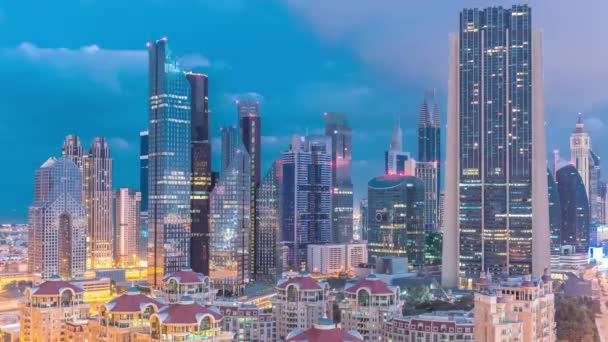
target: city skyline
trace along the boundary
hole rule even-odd
[[[23,145],[21,152],[8,152],[9,163],[26,156],[20,167],[7,171],[3,186],[15,195],[10,202],[0,202],[0,218],[6,221],[24,222],[31,193],[20,189],[33,189],[33,173],[39,161],[56,152],[49,146],[59,144],[66,134],[78,134],[86,143],[96,136],[107,136],[115,165],[123,165],[114,172],[114,186],[138,187],[138,175],[134,170],[138,162],[138,131],[146,129],[145,82],[146,63],[144,42],[166,34],[184,62],[197,71],[208,72],[214,83],[210,95],[214,164],[219,166],[218,126],[234,122],[234,96],[250,93],[259,98],[264,117],[262,174],[286,146],[292,133],[304,133],[305,128],[322,131],[322,112],[339,111],[349,114],[353,133],[353,180],[356,202],[364,197],[366,181],[381,172],[381,154],[385,150],[396,112],[401,112],[403,124],[417,115],[420,91],[429,87],[437,87],[440,107],[445,109],[447,56],[446,35],[454,25],[453,13],[475,1],[453,2],[440,9],[436,17],[446,21],[423,33],[440,50],[424,62],[399,50],[397,54],[423,71],[400,70],[391,74],[371,56],[364,56],[353,46],[341,47],[343,27],[324,27],[306,5],[287,5],[269,4],[269,8],[288,31],[296,34],[288,43],[312,51],[302,56],[278,53],[277,43],[287,42],[284,36],[272,36],[273,40],[263,46],[268,53],[241,60],[233,47],[222,44],[212,37],[192,41],[184,26],[177,24],[160,33],[157,28],[114,40],[106,37],[107,27],[95,28],[83,22],[80,34],[57,35],[35,28],[21,31],[19,5],[7,5],[2,11],[1,25],[20,34],[9,37],[2,45],[1,60],[14,67],[6,76],[13,77],[16,72],[45,70],[44,77],[27,84],[20,82],[0,96],[7,101],[8,114],[0,121],[1,141],[6,144],[15,139],[14,131],[32,121],[40,122],[45,131],[36,126],[22,137],[36,142]],[[557,37],[567,33],[549,16],[546,2],[534,3],[538,15],[535,25],[545,30],[548,133],[548,147],[567,151],[567,142],[557,137],[571,132],[571,124],[577,112],[583,112],[599,156],[606,155],[604,136],[598,136],[605,102],[591,86],[597,77],[567,62],[562,73],[553,73],[567,45]],[[245,2],[235,1],[239,6],[218,8],[207,2],[193,6],[210,6],[210,13],[220,18],[235,17],[241,18],[249,7]],[[24,108],[14,101],[22,94],[43,93],[52,83],[53,99],[41,95],[39,109]],[[565,79],[586,85],[585,96],[572,96],[571,105],[561,107]],[[91,13],[105,4],[91,3],[82,7],[64,8],[66,17],[78,12],[96,22]],[[404,124],[404,151],[415,151],[415,126]],[[55,101],[78,90],[77,105],[65,108]],[[266,80],[258,77],[269,63],[276,65],[278,71]],[[235,27],[226,33],[228,38],[243,33],[243,27]],[[137,4],[155,14],[162,5]],[[580,53],[579,59],[600,58],[604,52],[598,54]],[[296,107],[289,114],[290,121],[278,120],[288,107]],[[399,44],[418,44],[414,38],[406,35]],[[365,15],[393,18],[385,10]],[[296,13],[298,21],[283,23],[289,13]],[[266,24],[252,33],[265,34],[271,27]],[[361,3],[354,3],[349,10],[354,12],[366,7]],[[393,33],[397,30],[389,24],[383,29]],[[558,12],[554,17],[565,16],[559,6],[555,6]],[[286,83],[280,73],[290,74],[290,80]],[[297,70],[305,59],[308,66],[303,70]],[[108,108],[99,98],[115,104]],[[88,107],[87,115],[75,108]],[[386,7],[398,8],[402,6],[393,2]],[[329,34],[333,30],[339,31],[336,38]],[[99,63],[99,58],[107,59],[110,63]],[[373,113],[374,120],[367,120],[369,113]],[[338,2],[327,4],[332,9]],[[574,14],[573,20],[583,20]]]

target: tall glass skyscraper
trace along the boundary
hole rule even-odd
[[[209,226],[210,194],[212,187],[212,156],[209,121],[208,92],[208,77],[202,74],[194,73],[185,73],[191,88],[191,194],[191,243],[190,248],[191,268],[196,272],[209,275],[209,238],[210,230]]]
[[[237,104],[239,128],[240,137],[243,145],[250,157],[251,180],[249,186],[251,193],[250,210],[251,216],[250,244],[249,248],[250,260],[250,273],[254,275],[258,273],[257,268],[258,238],[259,236],[257,228],[256,212],[256,191],[261,179],[261,119],[259,113],[259,102],[256,100],[238,100]]]
[[[238,148],[242,146],[241,138],[240,137],[238,127],[234,126],[226,126],[220,128],[221,138],[221,172],[227,169],[230,163],[234,158],[235,155]]]
[[[67,280],[84,277],[86,269],[86,240],[87,214],[82,198],[82,176],[78,167],[70,159],[62,157],[58,159],[50,157],[36,172],[35,176],[34,203],[29,207],[28,220],[29,231],[28,236],[28,268],[30,273],[41,273],[43,280],[58,275]]]
[[[424,100],[420,107],[418,119],[418,159],[416,162],[416,177],[422,179],[425,184],[425,227],[426,231],[439,231],[439,197],[441,181],[441,152],[440,135],[441,130],[439,106],[435,99],[434,89],[429,89],[426,93]]]
[[[368,251],[370,258],[387,256],[400,257],[407,257],[409,263],[415,267],[420,267],[424,265],[425,259],[424,198],[424,184],[422,180],[413,176],[383,175],[372,179],[368,183],[368,206],[367,210],[368,226]]]
[[[551,249],[551,254],[552,258],[561,254],[561,241],[560,243],[562,222],[561,215],[562,215],[560,201],[560,196],[558,190],[558,188],[552,173],[547,169],[548,185],[548,190],[549,216],[551,239],[550,243]]]
[[[410,158],[410,154],[407,152],[403,152],[402,144],[403,140],[402,131],[400,125],[400,120],[397,116],[396,124],[392,131],[391,142],[388,151],[385,151],[385,174],[398,175],[404,175],[405,171],[405,164]]]
[[[483,9],[464,9],[460,14],[459,31],[450,37],[450,73],[449,80],[446,189],[446,229],[444,233],[442,279],[443,286],[469,288],[482,271],[498,274],[541,276],[550,265],[550,241],[546,165],[546,148],[542,69],[541,32],[532,30],[532,10],[526,5],[515,5],[510,8],[494,7]]]
[[[283,270],[280,258],[280,188],[283,177],[282,170],[282,162],[280,159],[274,161],[258,187],[256,195],[256,216],[258,233],[256,260],[257,269],[256,280],[265,280],[276,281]]]
[[[325,112],[325,135],[331,137],[332,169],[332,241],[335,243],[349,243],[353,238],[353,187],[351,178],[352,152],[352,131],[346,114]]]
[[[149,167],[149,200],[148,281],[151,286],[159,286],[165,273],[171,273],[190,265],[190,244],[191,236],[190,213],[191,191],[190,187],[191,173],[191,88],[187,78],[168,48],[167,39],[164,38],[155,42],[148,43],[149,61],[149,153],[148,157]]]
[[[141,239],[139,255],[141,260],[147,260],[148,234],[148,193],[149,171],[148,159],[149,141],[149,136],[148,131],[140,131],[140,190],[141,194],[140,211],[140,227],[141,225],[140,234],[140,241]]]
[[[251,223],[251,194],[249,186],[250,178],[250,157],[242,146],[237,151],[232,161],[228,167],[221,175],[210,196],[210,276],[216,287],[224,290],[225,294],[238,294],[250,280],[250,255],[249,251]]]
[[[575,247],[575,252],[583,254],[587,253],[589,248],[590,209],[586,190],[582,178],[574,165],[567,164],[556,171],[557,186],[560,200],[561,215],[560,246],[569,245]]]

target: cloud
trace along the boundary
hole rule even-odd
[[[120,137],[112,137],[110,138],[109,139],[109,147],[110,149],[119,150],[130,150],[137,147],[137,144],[132,143],[125,139]]]
[[[591,132],[592,133],[603,133],[607,127],[606,123],[600,118],[598,117],[591,117],[589,118],[585,118],[584,120],[585,128]]]
[[[243,93],[228,93],[224,94],[224,98],[231,103],[233,103],[237,101],[237,100],[250,99],[260,101],[260,102],[264,100],[264,96],[262,94],[255,92],[245,92]]]
[[[261,140],[262,145],[285,145],[289,143],[291,136],[263,136],[262,135]]]
[[[364,103],[370,100],[374,90],[365,85],[353,83],[311,82],[300,86],[296,91],[295,100],[299,107],[315,111],[322,112],[328,111],[351,112],[356,110]]]
[[[190,54],[180,57],[178,60],[182,67],[187,68],[185,69],[190,69],[198,67],[208,67],[212,64],[211,63],[207,58],[199,54]]]
[[[133,73],[144,74],[147,70],[147,54],[145,50],[122,50],[104,49],[94,44],[72,49],[62,47],[56,48],[44,48],[28,42],[23,42],[15,48],[3,50],[6,57],[22,58],[31,63],[43,64],[52,68],[57,72],[66,76],[85,75],[114,90],[121,90],[120,81],[120,73]]]

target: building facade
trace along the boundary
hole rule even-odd
[[[418,119],[418,159],[416,163],[416,176],[424,181],[425,185],[425,229],[428,231],[439,231],[439,196],[441,189],[441,116],[438,103],[435,98],[435,93],[434,89],[428,89],[426,93],[424,100],[420,107]]]
[[[367,241],[368,239],[368,202],[367,198],[365,198],[360,201],[359,205],[360,217],[360,231],[359,235],[361,241]]]
[[[550,243],[552,264],[553,264],[555,257],[560,254],[561,244],[561,229],[562,223],[561,219],[562,211],[561,213],[560,197],[557,184],[556,183],[553,174],[547,169],[548,185],[548,189],[549,217],[551,238]]]
[[[539,277],[550,264],[550,242],[546,166],[546,147],[542,68],[542,40],[540,31],[532,31],[532,11],[527,5],[517,5],[510,8],[497,7],[465,9],[460,13],[459,32],[450,37],[450,66],[448,98],[446,196],[446,229],[444,233],[442,279],[443,285],[449,287],[469,287],[482,270],[497,274],[509,273],[515,275],[532,274]]]
[[[211,280],[209,277],[201,273],[196,272],[189,268],[185,268],[170,274],[166,275],[162,284],[162,291],[160,295],[164,303],[176,303],[180,301],[182,297],[187,296],[193,300],[196,303],[203,305],[209,305],[214,301],[217,290],[212,287]]]
[[[377,341],[382,339],[383,335],[383,326],[388,319],[401,316],[402,306],[399,287],[388,286],[385,282],[379,279],[374,275],[370,275],[365,279],[345,289],[345,298],[343,302],[338,304],[341,314],[342,325],[345,330],[353,330],[359,332],[363,337],[365,341]]]
[[[148,187],[149,173],[148,154],[149,136],[148,131],[142,131],[140,134],[140,176],[139,180],[140,180],[139,188],[141,193],[140,212],[140,221],[141,219],[140,228],[140,260],[147,260],[148,234]]]
[[[332,243],[349,243],[353,238],[353,188],[351,176],[352,160],[352,131],[346,114],[325,112],[325,135],[331,137],[332,171]]]
[[[561,213],[561,228],[559,234],[559,244],[560,248],[567,245],[573,246],[578,254],[587,254],[589,247],[590,209],[584,184],[581,176],[573,164],[567,164],[557,170],[556,175],[557,184]]]
[[[319,342],[332,341],[355,342],[360,342],[364,341],[363,337],[358,332],[353,330],[349,331],[345,331],[332,321],[328,319],[324,318],[309,328],[304,330],[300,329],[296,329],[288,334],[286,338],[286,342]]]
[[[277,341],[276,326],[276,319],[272,313],[266,313],[255,305],[241,305],[234,303],[227,303],[217,302],[213,305],[218,308],[220,312],[224,317],[222,321],[222,330],[233,334],[232,342],[273,342]]]
[[[83,278],[86,270],[86,241],[87,215],[82,196],[82,188],[81,173],[77,166],[69,159],[63,157],[58,159],[50,158],[36,171],[35,176],[34,203],[30,206],[28,213],[28,268],[30,273],[39,273],[44,280],[59,275],[62,279]]]
[[[209,121],[208,90],[208,79],[207,75],[195,73],[186,73],[191,89],[191,198],[190,202],[191,210],[191,223],[190,264],[195,271],[209,274],[209,244],[210,228],[209,230],[210,193],[212,189],[212,152]]]
[[[415,267],[423,266],[425,257],[424,203],[424,183],[418,178],[411,176],[384,175],[371,179],[368,184],[368,251],[370,257],[378,257],[387,256],[402,257],[407,256],[409,263]]]
[[[280,225],[280,189],[283,178],[282,169],[282,160],[276,159],[264,177],[261,181],[256,193],[256,217],[258,234],[256,246],[257,250],[255,254],[256,260],[256,280],[265,280],[276,281],[278,277],[283,271],[280,249],[281,234]]]
[[[141,249],[141,224],[140,212],[141,202],[141,193],[130,188],[120,188],[115,191],[114,198],[114,239],[115,243],[114,250],[114,261],[116,265],[120,267],[131,266],[140,266],[140,257],[139,252]]]
[[[251,193],[249,185],[251,180],[250,158],[244,148],[238,150],[227,169],[222,173],[210,196],[210,256],[209,275],[218,288],[222,288],[223,295],[230,294],[239,294],[244,287],[251,279],[250,264],[250,253],[251,207]]]
[[[346,273],[354,273],[359,264],[363,263],[367,263],[368,259],[367,247],[365,243],[352,243],[348,244],[312,244],[308,245],[307,267],[310,272],[317,275],[324,275],[328,276]]]
[[[220,127],[221,141],[221,173],[223,173],[225,169],[227,169],[230,163],[234,157],[238,148],[243,148],[242,143],[237,126],[233,125],[231,126]]]
[[[583,184],[589,196],[590,182],[589,178],[590,174],[590,155],[591,143],[589,134],[584,129],[584,125],[581,113],[579,113],[575,129],[574,130],[570,137],[570,145],[571,161],[581,176]]]
[[[424,341],[453,341],[457,342],[474,341],[474,320],[472,312],[456,311],[436,311],[436,312],[414,316],[400,317],[394,318],[384,323],[383,328],[383,339],[389,341],[413,342]]]
[[[148,243],[148,281],[151,286],[159,286],[165,273],[169,273],[190,265],[191,221],[191,104],[192,91],[187,78],[169,49],[166,37],[157,41],[148,43],[149,65],[149,149],[148,160],[149,166]]]

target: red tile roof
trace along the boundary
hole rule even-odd
[[[350,287],[345,290],[346,292],[356,294],[358,290],[364,288],[369,289],[372,295],[393,294],[396,292],[388,286],[385,282],[379,279],[368,278],[361,281]]]
[[[156,309],[160,309],[165,305],[157,300],[141,293],[137,291],[130,290],[125,293],[109,302],[104,305],[109,312],[120,313],[135,313],[142,312],[148,305],[152,304],[156,306]]]
[[[178,283],[182,284],[191,283],[202,283],[204,280],[204,274],[195,272],[190,269],[183,269],[167,276],[162,280],[166,282],[172,279],[176,279]]]
[[[285,289],[289,285],[294,284],[298,286],[300,290],[318,290],[322,289],[322,288],[315,279],[309,276],[297,276],[288,279],[285,281],[277,285],[277,289]]]
[[[210,315],[217,321],[222,319],[224,317],[214,308],[208,308],[201,305],[189,302],[190,303],[179,303],[169,305],[162,308],[157,314],[163,324],[198,324],[200,318],[204,315]]]
[[[46,281],[37,286],[33,287],[31,290],[32,295],[37,296],[46,296],[59,295],[65,289],[71,289],[77,294],[83,293],[84,289],[81,287],[62,280],[56,279],[52,279],[47,281]]]
[[[316,324],[311,328],[303,331],[297,330],[291,332],[287,337],[286,342],[325,342],[329,341],[336,342],[340,341],[351,342],[359,342],[364,340],[358,332],[347,332],[337,328],[335,324],[331,323],[321,322],[320,324]]]

